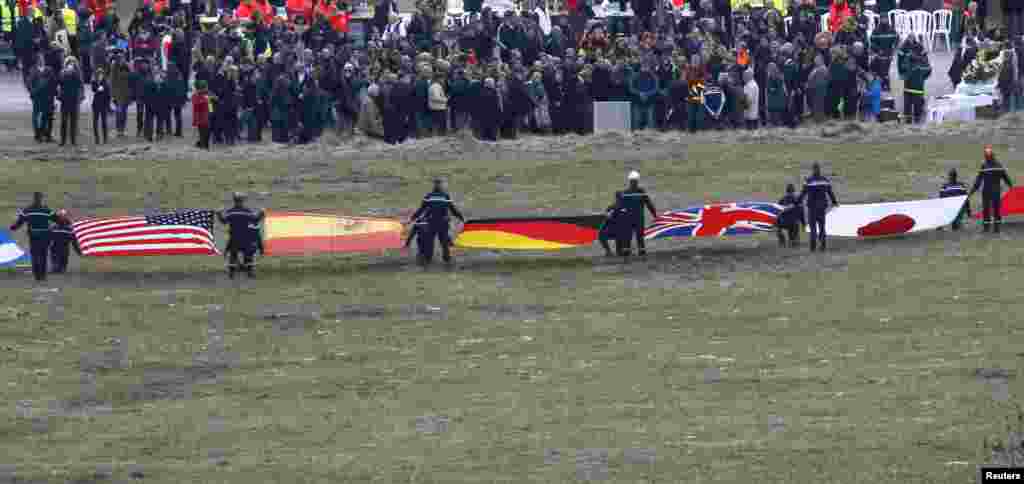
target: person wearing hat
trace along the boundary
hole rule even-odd
[[[73,248],[80,257],[82,253],[73,232],[71,217],[66,209],[61,209],[56,212],[55,223],[51,231],[51,237],[49,250],[50,252],[52,268],[51,272],[55,274],[61,274],[66,272],[71,249]]]
[[[254,210],[245,206],[245,195],[237,192],[233,194],[233,207],[218,213],[218,220],[229,227],[229,241],[225,250],[228,260],[228,277],[233,279],[237,271],[245,272],[250,278],[254,276],[253,269],[254,254],[261,249],[261,244],[258,227],[264,216],[264,212]],[[241,263],[238,262],[241,253]]]
[[[210,113],[211,107],[207,89],[207,81],[198,79],[195,83],[195,91],[191,98],[192,109],[193,113],[193,125],[199,132],[199,137],[196,147],[202,149],[209,150],[210,146]]]
[[[967,186],[958,181],[958,175],[956,169],[951,169],[948,174],[948,181],[942,185],[939,194],[939,198],[944,198],[968,195]],[[970,216],[970,204],[968,199],[959,213],[951,225],[952,230],[956,231],[960,229],[965,216]]]
[[[838,207],[839,203],[834,194],[830,180],[822,175],[819,163],[814,163],[812,167],[812,175],[807,178],[802,191],[797,198],[797,204],[803,203],[806,197],[810,226],[810,251],[816,251],[819,244],[823,252],[826,247],[825,217],[829,207],[829,200],[834,207]]]
[[[426,220],[426,238],[418,240],[418,255],[417,259],[420,264],[425,266],[431,264],[433,257],[433,245],[435,239],[441,244],[442,260],[447,264],[451,264],[452,260],[450,252],[451,241],[449,231],[450,220],[449,214],[453,215],[462,222],[466,221],[451,199],[450,195],[446,192],[444,180],[438,178],[434,180],[433,190],[423,198],[421,205],[409,219],[410,225],[423,216]]]
[[[1001,207],[1001,195],[1003,182],[1012,188],[1013,184],[1002,164],[995,159],[992,146],[988,145],[984,149],[984,155],[985,159],[980,169],[973,186],[968,195],[970,197],[981,188],[982,192],[983,216],[983,232],[989,232],[991,227],[994,233],[999,233],[1002,220]]]
[[[50,241],[51,222],[55,221],[56,217],[53,211],[44,204],[44,196],[42,192],[34,192],[32,204],[18,212],[17,221],[8,228],[12,232],[17,230],[23,225],[27,225],[30,244],[30,252],[33,274],[37,281],[45,281],[47,270],[47,258]]]
[[[58,84],[61,116],[61,139],[60,146],[64,146],[68,140],[72,146],[77,146],[78,121],[80,104],[84,98],[84,90],[81,75],[77,61],[74,57],[69,57],[66,63]]]
[[[631,255],[631,248],[632,238],[636,238],[639,255],[646,256],[644,233],[645,224],[644,217],[644,209],[648,210],[653,218],[658,216],[654,205],[646,191],[639,186],[640,173],[632,170],[627,177],[628,187],[622,193],[622,207],[625,213],[621,233],[620,255],[625,257]]]

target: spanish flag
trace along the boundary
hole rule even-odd
[[[606,219],[606,215],[588,215],[586,216],[551,217],[530,217],[470,220],[464,224],[463,230],[454,242],[457,247],[468,248],[510,250],[554,250],[570,248],[592,244],[597,238],[600,230]]]
[[[307,255],[318,253],[359,252],[402,248],[402,225],[400,221],[395,219],[340,216],[324,214],[296,212],[280,212],[268,211],[265,216],[263,226],[263,239],[264,253],[269,256]]]

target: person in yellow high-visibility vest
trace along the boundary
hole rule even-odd
[[[5,0],[0,0],[0,38],[12,44],[14,40],[15,7],[13,1]]]
[[[63,20],[64,26],[68,33],[68,38],[71,49],[72,55],[78,57],[78,12],[66,4],[61,11],[61,16]]]
[[[775,8],[784,17],[787,15],[788,7],[786,0],[731,0],[731,4],[734,11],[741,7],[756,8]]]

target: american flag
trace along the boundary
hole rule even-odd
[[[783,206],[773,203],[751,202],[742,202],[738,203],[713,204],[676,211],[667,212],[657,217],[653,224],[645,230],[645,240],[669,237],[703,237],[745,235],[774,230],[777,218],[783,210]]]
[[[73,224],[72,229],[84,256],[140,256],[163,255],[213,255],[218,253],[213,237],[214,219],[214,212],[209,210],[181,210],[176,212],[142,216],[104,218],[85,220]]]

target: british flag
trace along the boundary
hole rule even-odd
[[[675,211],[666,212],[656,218],[653,224],[645,229],[645,240],[670,237],[705,237],[746,235],[774,230],[777,219],[785,207],[774,203],[754,202],[712,204]]]

